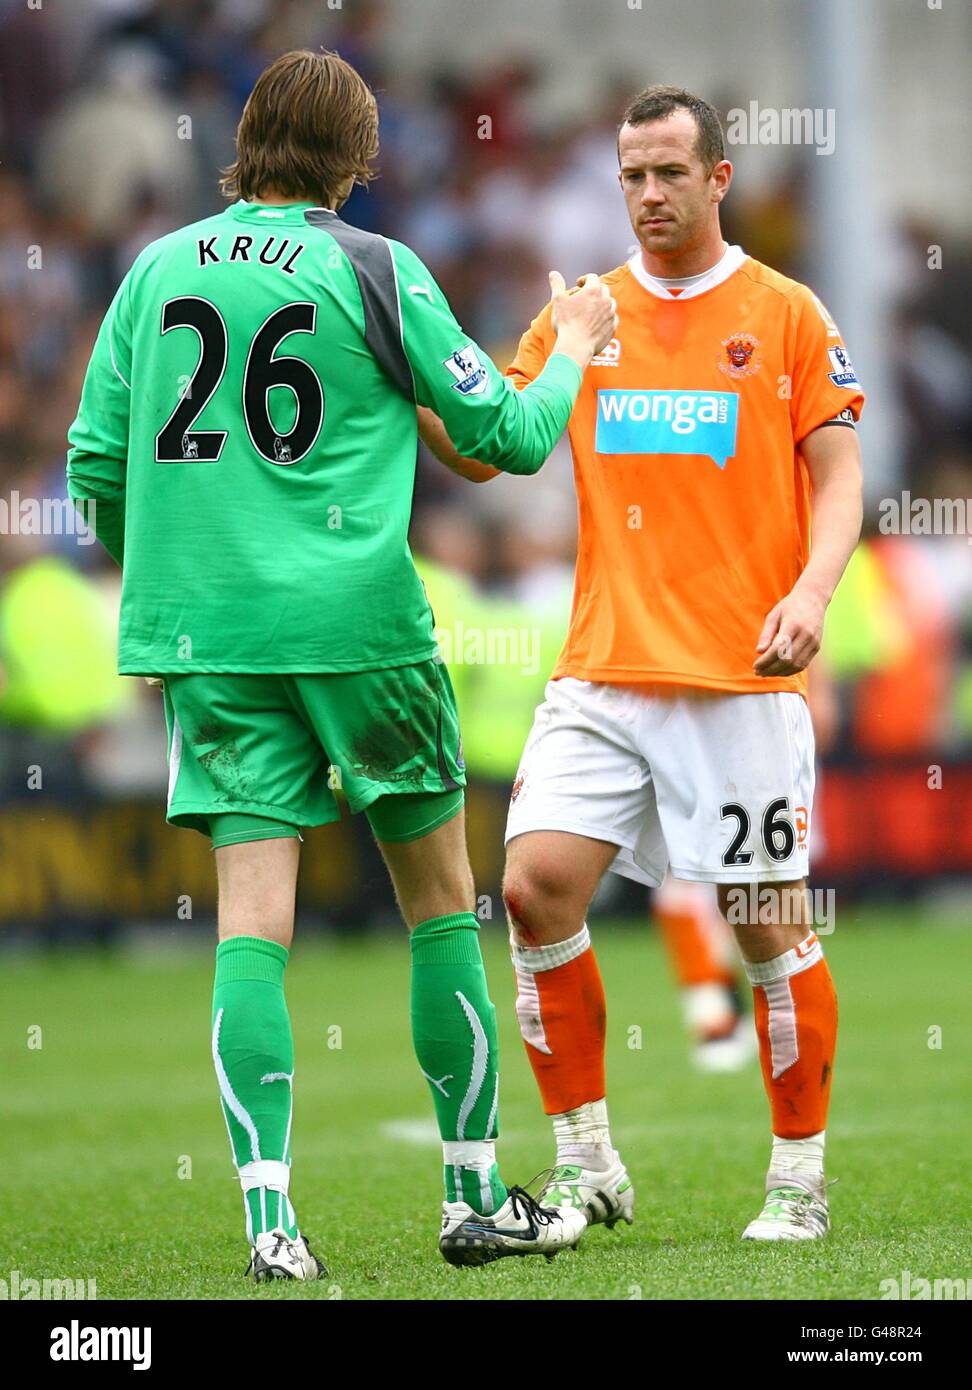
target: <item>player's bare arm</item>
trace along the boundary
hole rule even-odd
[[[602,350],[615,334],[617,327],[616,302],[597,275],[592,273],[580,277],[576,286],[568,290],[563,275],[552,270],[548,276],[551,290],[552,319],[557,335],[553,350],[571,357],[583,371],[594,355]],[[417,412],[420,437],[435,457],[457,475],[476,483],[486,482],[502,471],[477,459],[462,455],[455,448],[441,419],[430,408],[418,406]]]
[[[862,518],[862,478],[859,442],[855,429],[824,425],[803,439],[800,448],[810,473],[813,488],[811,557],[792,591],[768,613],[756,649],[759,654],[753,668],[757,676],[772,677],[793,674],[807,667],[819,650],[822,639],[826,609],[860,537]]]
[[[433,456],[458,476],[475,483],[484,483],[499,475],[501,470],[475,459],[463,456],[455,448],[441,419],[429,407],[417,406],[418,429],[420,437]]]

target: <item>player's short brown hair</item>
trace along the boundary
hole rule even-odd
[[[688,110],[695,119],[697,127],[696,152],[708,171],[725,158],[723,134],[718,112],[710,103],[682,88],[663,85],[653,85],[643,90],[628,104],[620,123],[635,126],[666,117],[680,109]]]
[[[281,55],[260,74],[245,105],[237,130],[235,162],[224,171],[219,185],[226,196],[255,200],[271,192],[301,200],[334,202],[349,178],[362,185],[376,175],[368,165],[378,152],[378,114],[374,94],[357,71],[334,52],[297,50]]]

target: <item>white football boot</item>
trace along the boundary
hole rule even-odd
[[[605,1170],[589,1169],[570,1163],[559,1164],[554,1168],[540,1192],[538,1199],[546,1206],[552,1206],[560,1210],[574,1209],[582,1212],[588,1225],[604,1224],[611,1230],[620,1221],[633,1224],[634,1188],[617,1151],[614,1151],[614,1163]]]
[[[823,1238],[831,1228],[825,1182],[794,1174],[771,1174],[767,1177],[765,1202],[759,1216],[749,1223],[742,1235],[743,1240],[777,1241],[799,1241]]]
[[[304,1279],[310,1281],[326,1278],[328,1271],[323,1260],[311,1250],[304,1235],[299,1230],[294,1243],[300,1257],[304,1270]]]
[[[543,1205],[521,1187],[509,1188],[507,1199],[497,1211],[487,1216],[481,1215],[465,1202],[444,1202],[439,1248],[446,1261],[457,1266],[478,1266],[504,1257],[543,1254],[549,1261],[562,1249],[575,1246],[587,1227],[586,1219],[582,1213],[570,1207],[559,1209]]]
[[[323,1278],[327,1272],[325,1266],[310,1249],[305,1238],[299,1233],[292,1240],[281,1227],[257,1236],[251,1251],[251,1261],[246,1273],[252,1276],[257,1283],[278,1279],[301,1280],[313,1280]]]

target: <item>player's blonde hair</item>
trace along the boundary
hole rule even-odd
[[[237,130],[235,162],[221,174],[220,186],[225,196],[256,200],[271,193],[330,205],[347,196],[350,183],[366,184],[376,173],[369,167],[378,150],[378,113],[374,95],[358,72],[334,52],[297,50],[281,55],[261,73],[245,105]]]

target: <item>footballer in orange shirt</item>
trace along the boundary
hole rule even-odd
[[[600,878],[609,869],[653,886],[665,877],[716,884],[721,909],[733,927],[753,990],[762,1072],[771,1110],[772,1142],[763,1208],[742,1234],[756,1240],[812,1240],[830,1229],[822,1156],[838,1022],[834,987],[810,918],[805,888],[813,795],[813,733],[806,702],[808,665],[819,648],[827,605],[859,537],[862,513],[860,456],[855,426],[864,398],[838,328],[815,294],[723,241],[718,211],[733,178],[715,108],[681,89],[653,86],[630,102],[618,133],[619,179],[639,248],[630,261],[602,277],[617,303],[618,335],[587,368],[569,426],[579,510],[578,558],[570,630],[524,752],[509,808],[504,896],[510,921],[520,1026],[557,1143],[557,1161],[540,1201],[583,1207],[591,1223],[632,1219],[633,1187],[608,1130],[604,1060],[606,1000],[584,917]],[[525,332],[508,373],[519,387],[536,378],[553,346],[555,331],[548,305]],[[436,420],[425,418],[422,434],[441,458],[466,476],[483,481],[491,471],[456,455]]]

